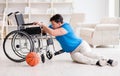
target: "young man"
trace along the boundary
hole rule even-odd
[[[55,14],[57,15],[53,15],[50,19],[51,25],[49,27],[43,24],[44,23],[34,22],[35,25],[38,25],[43,28],[44,31],[49,34],[53,36],[55,36],[56,39],[60,44],[64,52],[70,53],[71,57],[73,60],[74,61],[79,63],[88,64],[102,66],[109,65],[113,66],[117,65],[117,61],[115,61],[111,59],[103,59],[103,57],[97,55],[92,53],[91,50],[91,49],[88,43],[81,38],[78,38],[75,34],[71,26],[70,25],[70,24],[63,22],[63,17],[59,14]]]

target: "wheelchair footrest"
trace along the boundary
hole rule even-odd
[[[64,51],[62,50],[55,52],[54,55],[58,55],[64,53]]]

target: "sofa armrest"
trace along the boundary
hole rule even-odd
[[[89,24],[85,23],[78,23],[77,26],[83,28],[95,28],[96,24],[91,24],[87,23]]]
[[[95,29],[89,28],[81,28],[80,31],[80,35],[86,35],[88,37],[93,37],[93,36]]]
[[[104,31],[109,30],[119,30],[119,24],[97,24],[95,28],[95,30],[103,30],[101,31],[106,30]]]

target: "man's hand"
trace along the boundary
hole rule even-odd
[[[43,22],[33,22],[33,25],[40,25],[38,26],[43,27],[43,25],[44,27]]]

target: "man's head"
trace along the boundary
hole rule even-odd
[[[60,14],[57,14],[53,15],[50,19],[51,24],[52,23],[53,28],[59,28],[63,23],[63,18]]]

